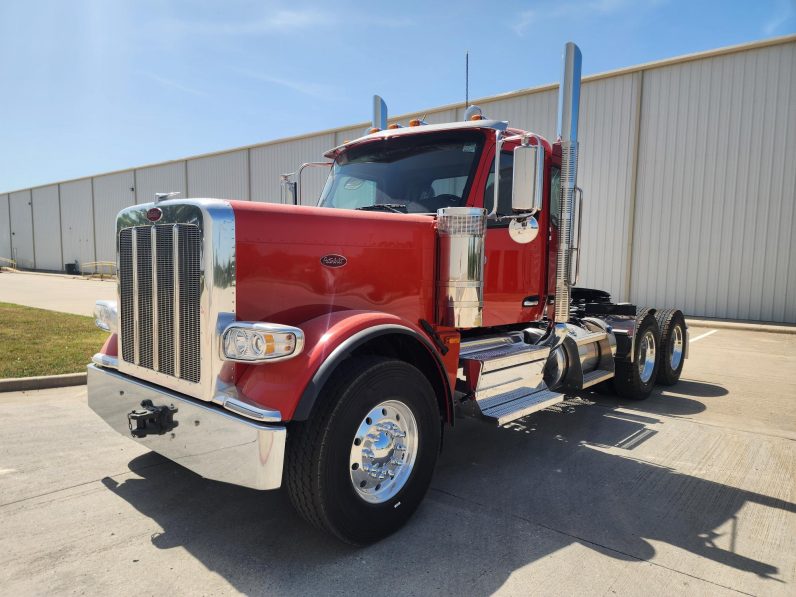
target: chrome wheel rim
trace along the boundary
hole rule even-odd
[[[645,384],[650,381],[655,367],[655,359],[656,351],[654,334],[650,331],[647,331],[640,340],[640,349],[638,359],[638,367],[641,380]]]
[[[670,366],[673,371],[677,370],[682,360],[684,344],[683,339],[683,333],[682,329],[679,325],[674,327],[672,335],[672,340],[670,350]]]
[[[359,424],[352,442],[349,463],[350,478],[355,492],[364,500],[370,503],[382,503],[394,497],[405,485],[410,476],[416,460],[419,439],[417,422],[410,408],[399,400],[387,400],[373,407]]]

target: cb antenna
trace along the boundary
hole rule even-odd
[[[469,51],[466,51],[465,60],[465,111],[469,105]]]

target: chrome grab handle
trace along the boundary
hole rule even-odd
[[[581,187],[575,187],[575,192],[577,196],[577,224],[575,240],[570,250],[570,268],[569,285],[573,286],[577,284],[579,278],[580,248],[582,225],[583,191]],[[574,274],[572,270],[574,265]]]

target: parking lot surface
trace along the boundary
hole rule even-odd
[[[0,302],[5,302],[52,310],[89,316],[93,315],[95,300],[116,300],[116,282],[112,279],[92,279],[73,276],[56,275],[22,272],[0,272]]]
[[[444,450],[426,500],[405,529],[369,548],[353,549],[313,530],[294,514],[283,491],[259,492],[205,480],[117,435],[86,407],[85,387],[0,395],[0,585],[4,594],[220,594],[485,595],[489,594],[622,595],[794,595],[796,564],[796,336],[721,330],[694,341],[680,385],[659,389],[644,403],[626,403],[608,395],[584,394],[560,412],[545,411],[499,429],[465,419],[446,435]],[[708,331],[692,331],[692,340]]]

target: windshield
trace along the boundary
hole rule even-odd
[[[464,206],[476,169],[484,138],[480,132],[474,131],[408,135],[368,142],[354,147],[337,157],[321,196],[319,206],[346,209],[369,209],[407,213],[434,213],[443,207]]]

